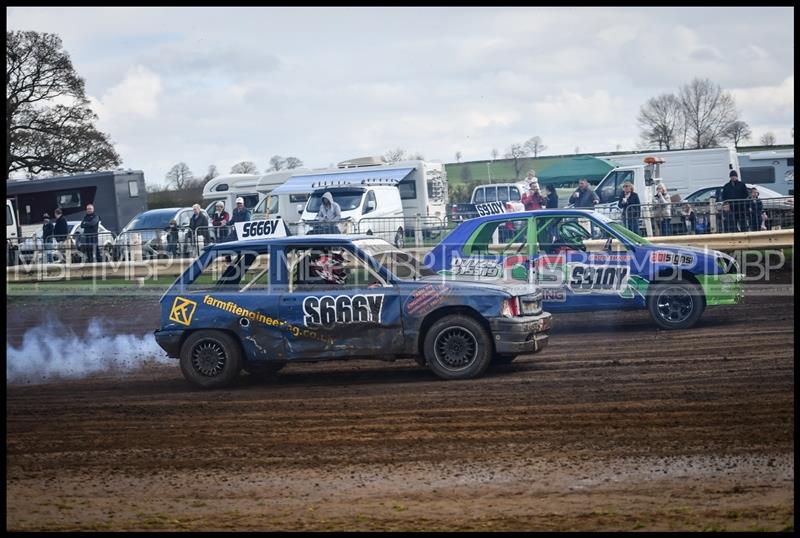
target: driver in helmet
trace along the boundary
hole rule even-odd
[[[344,258],[340,252],[321,252],[311,253],[308,268],[309,280],[321,280],[330,284],[343,285],[347,278],[347,271],[344,265]]]

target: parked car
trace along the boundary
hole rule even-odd
[[[68,236],[65,241],[53,246],[52,250],[54,262],[62,262],[68,259],[72,262],[80,262],[85,256],[81,249],[83,244],[80,225],[82,221],[67,221]],[[20,260],[26,263],[33,261],[40,262],[44,261],[44,245],[40,236],[26,238],[20,245],[19,250]],[[102,261],[108,261],[112,259],[115,238],[113,233],[102,225],[102,221],[98,227],[98,246]]]
[[[743,275],[733,258],[721,252],[681,246],[654,244],[597,212],[575,209],[550,209],[480,217],[466,221],[458,226],[425,256],[425,265],[442,274],[487,281],[503,278],[519,279],[539,285],[544,293],[544,308],[553,313],[626,309],[647,309],[656,325],[665,329],[686,329],[698,321],[706,306],[737,303],[741,300]],[[598,318],[586,318],[589,325]]]
[[[768,213],[771,228],[778,227],[782,228],[793,227],[794,219],[794,196],[786,196],[766,187],[756,184],[747,184],[748,191],[754,187],[758,190],[763,209]],[[696,211],[705,212],[702,203],[708,203],[712,197],[719,203],[722,199],[722,186],[708,187],[694,191],[679,203],[689,202],[695,207]]]
[[[171,358],[179,358],[182,373],[189,382],[203,388],[221,388],[232,383],[242,369],[257,374],[274,372],[291,362],[371,358],[380,360],[415,359],[443,379],[468,379],[482,375],[492,361],[508,362],[521,353],[537,353],[547,345],[551,316],[541,309],[541,293],[532,285],[450,281],[424,268],[409,254],[380,239],[368,236],[323,235],[260,239],[276,228],[261,225],[256,239],[216,244],[203,251],[161,298],[161,324],[154,337]],[[231,260],[219,274],[216,262],[227,257]]]
[[[179,228],[177,251],[178,256],[191,256],[194,251],[194,237],[189,227],[190,220],[194,210],[190,207],[174,207],[149,210],[136,215],[123,229],[115,241],[114,252],[115,259],[130,259],[130,246],[133,233],[139,234],[142,246],[142,254],[144,259],[169,257],[168,248],[167,228],[171,220],[175,219]],[[200,209],[202,213],[208,216],[205,210]]]

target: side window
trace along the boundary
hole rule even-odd
[[[485,197],[484,188],[480,187],[475,190],[474,197],[474,203],[484,203],[485,201]]]
[[[496,187],[492,186],[488,186],[490,187],[485,187],[485,200],[486,202],[490,202],[497,201],[497,196]]]
[[[510,200],[515,201],[521,201],[521,197],[520,192],[518,188],[514,186],[513,186],[509,188],[510,194]]]
[[[621,182],[619,181],[620,173],[618,172],[611,172],[608,177],[603,183],[602,188],[597,189],[596,193],[599,198],[601,203],[611,203],[619,199],[619,194],[621,191]]]
[[[509,201],[509,191],[508,186],[503,186],[501,187],[497,187],[497,200],[506,202]]]
[[[82,207],[81,196],[79,191],[66,191],[56,194],[57,201],[56,206],[63,209],[76,208]]]
[[[488,254],[495,251],[497,247],[489,249],[491,245],[502,245],[499,251],[506,254],[517,252],[527,253],[527,229],[528,219],[510,218],[504,220],[490,221],[481,226],[467,242],[464,248],[465,255]]]
[[[192,282],[188,287],[193,291],[207,290],[212,291],[248,292],[266,289],[269,284],[269,256],[267,252],[249,251],[219,251],[216,258],[209,263]]]
[[[259,254],[249,266],[245,268],[244,274],[239,282],[240,292],[247,292],[262,291],[268,289],[269,283],[269,258],[268,254]]]
[[[8,205],[6,206],[7,212],[7,226],[13,225],[13,217],[11,209]]]
[[[366,262],[358,258],[350,251],[341,247],[319,246],[291,249],[287,251],[287,260],[291,275],[289,291],[332,290],[370,287],[381,286],[386,284],[380,276],[370,268]]]
[[[259,201],[259,194],[247,194],[242,196],[244,200],[246,208],[251,209],[257,205]]]
[[[374,190],[373,192],[371,189],[367,194],[364,199],[363,213],[365,214],[377,208],[377,202]]]
[[[541,252],[549,254],[555,254],[572,251],[603,251],[606,239],[612,236],[604,229],[593,223],[590,219],[577,217],[539,217],[536,221],[536,233],[537,249]]]
[[[190,222],[191,216],[193,212],[189,210],[179,213],[178,222],[178,226],[182,228],[184,227],[188,227]]]

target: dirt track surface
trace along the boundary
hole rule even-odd
[[[210,392],[194,390],[183,379],[177,365],[152,365],[123,377],[106,373],[83,380],[7,386],[7,530],[178,530],[372,529],[513,530],[781,530],[794,528],[794,299],[784,296],[747,296],[743,305],[709,308],[696,328],[679,332],[657,331],[644,312],[558,315],[549,347],[540,355],[523,356],[511,365],[492,368],[483,379],[445,383],[410,361],[360,361],[291,365],[270,380],[242,375],[235,389]],[[74,327],[95,316],[119,317],[117,328],[141,334],[156,327],[158,312],[152,301],[119,303],[117,298],[70,310]],[[19,315],[8,322],[10,344],[51,305],[25,298],[12,300]]]

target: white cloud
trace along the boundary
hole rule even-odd
[[[90,98],[93,109],[99,116],[100,124],[110,127],[121,126],[125,122],[141,119],[156,119],[158,112],[158,98],[161,91],[161,81],[159,76],[143,66],[137,65],[128,70],[123,80],[111,88],[98,99]]]

